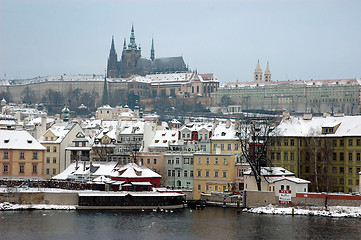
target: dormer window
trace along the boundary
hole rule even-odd
[[[4,143],[9,143],[10,139],[4,139]]]
[[[223,132],[222,131],[221,136],[226,136],[226,134],[227,133]]]
[[[28,143],[32,143],[32,140],[30,139],[27,140]]]

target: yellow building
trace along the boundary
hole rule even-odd
[[[237,156],[233,154],[216,154],[198,153],[194,155],[194,172],[193,195],[193,199],[200,199],[201,193],[222,192],[231,191],[233,186],[235,185],[235,165]]]
[[[361,116],[342,116],[338,117],[296,118],[284,119],[278,127],[278,136],[272,143],[269,149],[269,158],[274,166],[283,167],[295,173],[296,177],[303,178],[311,181],[310,188],[311,191],[343,192],[348,193],[357,191],[359,184],[359,178],[358,173],[361,167]]]
[[[44,161],[45,149],[39,142],[26,131],[8,130],[0,130],[0,178],[43,178],[43,165]]]
[[[79,124],[75,123],[71,123],[67,124],[64,123],[60,124],[55,124],[49,129],[39,138],[39,142],[46,148],[44,166],[44,178],[49,179],[54,176],[65,170],[69,166],[71,162],[70,152],[68,150],[68,157],[66,154],[65,148],[71,145],[72,141],[76,138],[76,136],[79,132],[83,132]]]

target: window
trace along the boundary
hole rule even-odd
[[[340,184],[344,184],[344,178],[340,178],[339,180]]]
[[[231,150],[231,144],[228,144],[227,146],[227,150]]]
[[[349,155],[348,158],[349,161],[352,161],[353,159],[352,152],[351,152],[347,155]]]
[[[25,153],[24,152],[20,152],[20,159],[25,159]]]
[[[285,139],[284,142],[284,146],[288,146],[288,139]]]
[[[179,158],[176,158],[176,164],[179,164],[180,162]]]
[[[344,173],[344,167],[340,167],[340,173]]]
[[[332,167],[332,173],[335,174],[337,173],[337,167]]]
[[[37,173],[37,165],[33,165],[32,172],[33,173]]]
[[[352,167],[350,167],[348,171],[349,174],[352,174]]]
[[[226,178],[227,176],[227,172],[225,171],[223,171],[223,178]]]
[[[157,163],[157,159],[154,159],[153,162],[155,165]]]
[[[193,170],[191,170],[190,173],[190,177],[193,178],[194,176]]]
[[[234,147],[236,151],[238,150],[239,146],[238,144],[235,144]]]
[[[335,152],[333,152],[333,161],[337,161],[337,153]]]
[[[53,163],[56,163],[57,162],[56,157],[53,157]]]
[[[215,189],[215,191],[218,191],[218,186],[216,184]]]
[[[217,144],[214,144],[213,147],[215,150],[217,148]]]
[[[57,152],[57,147],[55,145],[53,148],[53,152]]]
[[[348,185],[353,185],[353,183],[352,179],[349,179],[348,181]]]
[[[189,164],[189,158],[184,158],[184,164]]]
[[[295,143],[294,139],[291,139],[290,141],[290,145],[293,146],[295,145]]]
[[[168,175],[170,178],[171,174],[171,170],[166,171],[168,172]]]
[[[270,156],[271,160],[274,160],[275,159],[275,155],[274,152],[271,152]]]
[[[206,170],[205,175],[205,177],[209,177],[209,170]]]
[[[296,160],[294,158],[294,152],[291,152],[290,155],[290,160],[292,161]]]
[[[356,145],[359,146],[361,146],[361,139],[357,139],[356,141]]]
[[[198,189],[200,192],[201,188],[201,185],[198,185]]]
[[[294,173],[294,166],[290,166],[290,171]]]
[[[223,165],[227,165],[228,163],[227,162],[227,158],[224,158],[223,161]]]
[[[47,157],[46,159],[46,163],[50,163],[50,157]]]
[[[342,138],[340,141],[340,146],[344,146],[344,140]]]
[[[340,161],[344,161],[344,153],[342,152],[340,152]]]
[[[198,170],[197,173],[197,177],[201,177],[201,170]]]
[[[348,146],[353,146],[353,139],[349,139],[348,144]]]
[[[24,173],[24,165],[20,165],[19,171],[20,173]]]
[[[181,170],[178,170],[177,173],[177,177],[180,177],[181,175]]]
[[[361,159],[361,156],[359,152],[357,153],[356,154],[356,161],[358,161],[358,163]]]
[[[209,185],[206,185],[206,191],[209,191]]]
[[[221,150],[224,150],[224,144],[221,144]]]
[[[8,152],[4,152],[4,159],[8,159],[9,158],[8,155],[9,155]]]
[[[209,165],[210,163],[210,161],[208,157],[206,159],[206,165]]]
[[[56,169],[54,167],[53,172],[54,176],[56,173]]]
[[[4,173],[8,173],[8,165],[3,165],[3,171]]]
[[[188,171],[186,170],[184,170],[184,177],[188,177]]]
[[[47,152],[50,152],[50,146],[47,146]]]
[[[215,172],[214,177],[217,178],[219,177],[219,173],[216,169]]]
[[[175,170],[172,170],[172,177],[175,177]]]
[[[198,164],[201,165],[201,158],[199,156],[198,160]]]
[[[46,174],[49,175],[50,173],[50,169],[48,167],[46,170]]]
[[[288,152],[284,152],[284,161],[288,161]]]
[[[280,161],[281,159],[281,153],[279,152],[277,152],[277,160]]]
[[[215,160],[215,165],[218,165],[219,164],[218,157],[216,157]]]
[[[170,164],[171,164],[172,160],[170,159],[168,159],[167,163]]]
[[[147,159],[147,164],[150,164],[150,159]]]
[[[33,159],[38,159],[38,155],[37,152],[33,152]]]

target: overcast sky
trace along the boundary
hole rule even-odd
[[[134,22],[136,41],[142,48],[142,56],[149,58],[152,36],[154,36],[156,57],[182,56],[191,69],[197,69],[198,73],[214,72],[220,82],[253,81],[253,73],[259,58],[263,72],[269,60],[273,80],[356,78],[361,78],[361,0],[241,0],[237,1],[225,0],[221,1],[201,0],[160,0],[156,1],[146,0],[118,1],[72,0],[0,0],[0,77],[8,79],[27,78],[59,74],[104,74],[110,47],[112,34],[114,35],[117,53],[120,58],[124,37],[129,43],[130,27]]]

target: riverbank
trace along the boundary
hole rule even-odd
[[[342,217],[351,218],[361,218],[361,207],[335,206],[330,206],[326,211],[325,208],[317,207],[277,207],[273,205],[269,205],[265,207],[261,207],[246,209],[243,210],[244,212],[260,214],[266,214],[289,215],[293,215],[291,214],[297,215],[316,216],[331,217],[338,218]],[[293,214],[292,212],[293,209]]]
[[[74,205],[56,205],[36,204],[14,204],[7,202],[2,202],[4,203],[0,203],[0,211],[11,211],[30,210],[76,210],[76,206]]]

